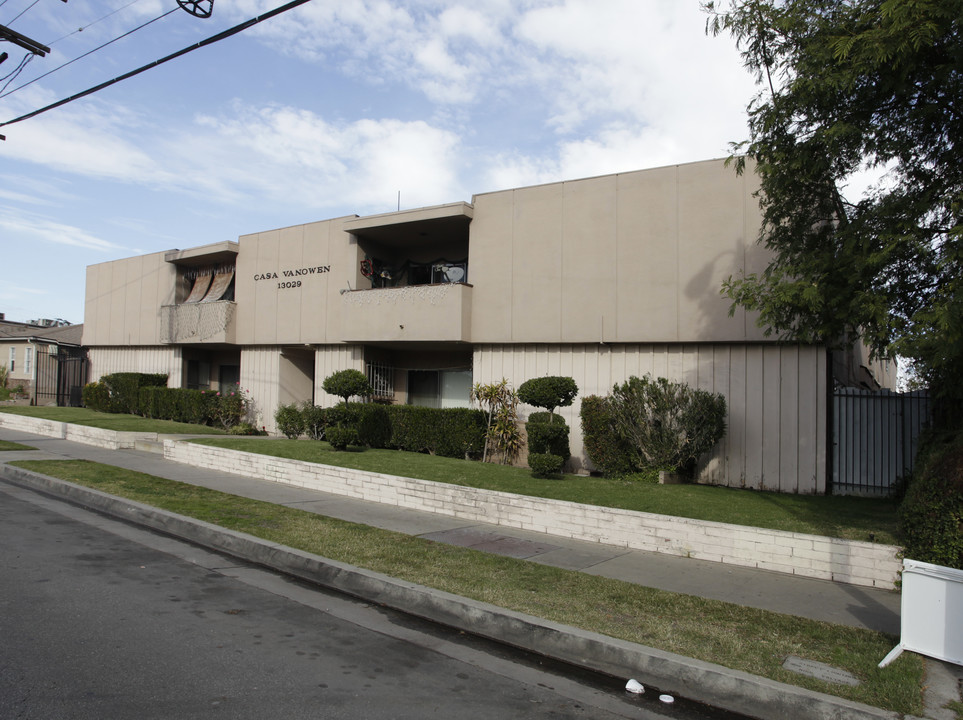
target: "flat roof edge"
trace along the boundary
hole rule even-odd
[[[239,243],[231,241],[224,241],[182,250],[172,250],[165,253],[164,258],[166,262],[172,263],[197,264],[208,259],[212,262],[223,261],[227,255],[237,255],[239,248]]]
[[[355,219],[348,220],[343,224],[343,229],[348,232],[431,220],[446,219],[452,219],[462,217],[470,221],[473,217],[473,206],[469,203],[463,201],[454,203],[411,209],[360,217]]]

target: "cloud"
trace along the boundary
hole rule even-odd
[[[43,243],[71,246],[100,251],[118,250],[120,246],[97,237],[81,229],[42,217],[29,215],[13,208],[0,206],[0,229],[12,236],[24,237]]]
[[[456,184],[456,163],[457,135],[421,121],[379,120],[364,119],[348,123],[331,123],[308,111],[287,107],[249,107],[239,103],[231,113],[198,117],[198,125],[208,132],[190,153],[209,172],[218,174],[223,185],[235,192],[273,202],[323,208],[343,205],[388,210],[400,189],[407,203],[436,202],[439,196],[445,197]],[[228,167],[216,167],[218,158],[236,158]]]
[[[3,149],[6,157],[41,165],[57,170],[94,177],[122,180],[147,177],[163,181],[164,171],[138,144],[137,133],[144,131],[147,124],[133,112],[121,105],[90,99],[77,105],[58,109],[5,128],[8,138]],[[49,103],[51,94],[31,89],[23,92],[11,105],[14,113],[31,111]]]

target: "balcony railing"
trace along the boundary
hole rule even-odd
[[[389,342],[393,341],[452,342],[470,342],[472,285],[460,283],[439,284],[350,291],[342,294],[341,339],[347,342]]]
[[[161,311],[161,343],[235,343],[235,327],[236,305],[234,301],[225,301],[201,302],[162,306]]]

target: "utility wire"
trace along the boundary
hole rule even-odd
[[[26,53],[24,57],[16,68],[7,75],[0,79],[0,82],[6,81],[2,88],[0,88],[0,93],[2,93],[20,74],[35,56],[33,53]]]
[[[5,97],[26,87],[79,60],[84,58],[97,51],[119,40],[124,38],[141,29],[177,11],[180,6],[175,6],[174,8],[163,14],[97,47],[31,80],[7,92],[0,94],[0,98]]]
[[[1,128],[36,116],[91,94],[200,48],[212,44],[241,32],[261,22],[306,3],[311,0],[294,0],[272,10],[212,36],[195,44],[108,81],[24,115],[5,122],[0,123]]]
[[[11,25],[18,19],[39,2],[39,0],[34,0],[28,7],[23,10],[10,21],[7,24],[8,26]]]
[[[56,43],[91,27],[138,2],[140,0],[132,0],[129,3],[101,17],[96,20],[69,33],[47,44],[48,46],[52,46]]]

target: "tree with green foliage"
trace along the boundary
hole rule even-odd
[[[738,172],[752,162],[761,184],[759,197],[764,220],[759,241],[773,253],[765,271],[730,279],[723,290],[736,304],[758,312],[759,325],[786,338],[837,345],[861,337],[878,355],[909,358],[919,379],[948,401],[963,399],[963,248],[963,0],[731,0],[725,9],[715,2],[704,2],[710,34],[730,33],[740,49],[745,66],[754,73],[762,89],[748,107],[749,140],[734,145]],[[847,196],[846,187],[860,170],[886,171],[881,182],[861,197]]]
[[[373,389],[364,373],[355,369],[345,369],[333,373],[323,380],[322,387],[326,393],[343,398],[347,407],[348,399],[353,396],[368,397],[373,393]]]
[[[554,408],[571,406],[578,393],[578,387],[573,378],[561,376],[546,376],[527,380],[518,387],[518,398],[523,403],[547,410],[551,416],[550,422],[554,422]]]
[[[512,464],[524,445],[518,425],[517,416],[518,395],[510,386],[509,382],[503,378],[500,382],[487,384],[475,383],[470,392],[470,400],[477,403],[487,410],[487,425],[485,446],[483,452],[483,463],[488,461],[490,448],[500,455],[504,464]]]

